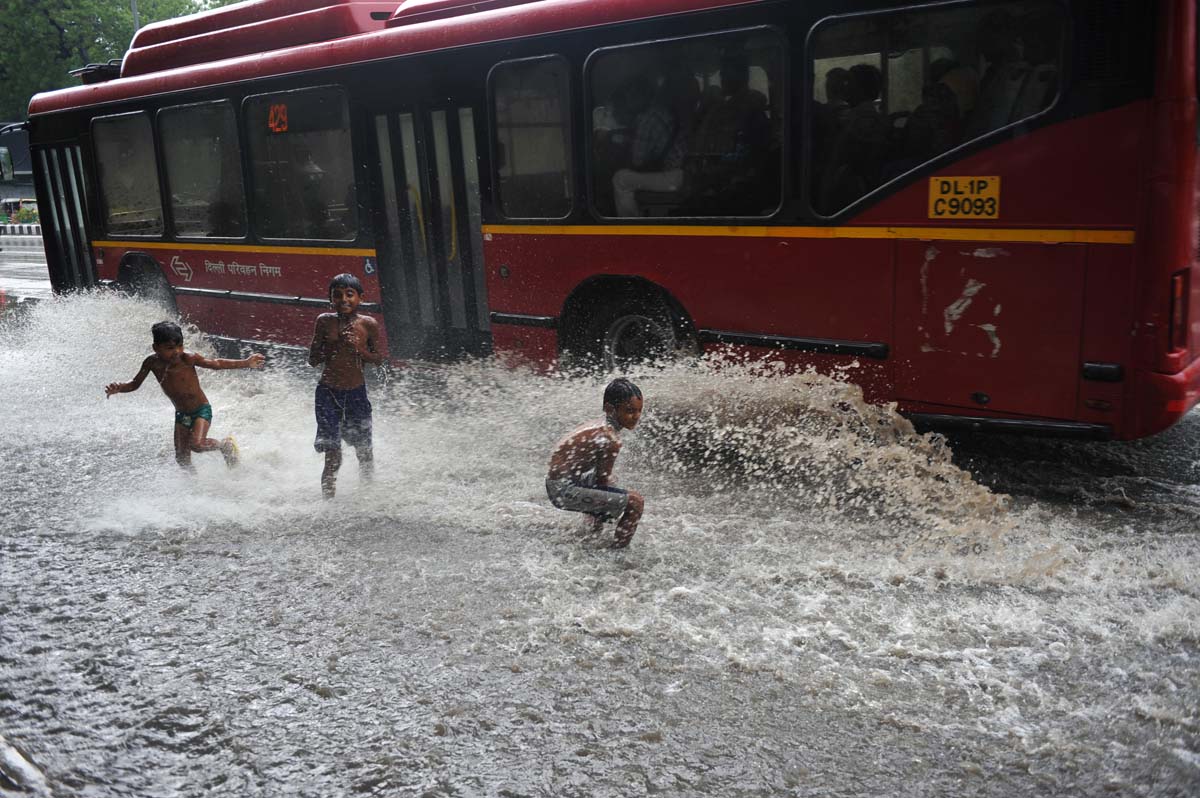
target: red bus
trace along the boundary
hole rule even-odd
[[[395,360],[495,353],[549,366],[565,357],[592,357],[610,364],[650,355],[730,348],[830,370],[852,365],[867,397],[931,423],[1122,439],[1152,435],[1179,420],[1200,398],[1200,272],[1197,263],[1197,4],[1180,0],[964,0],[898,3],[881,0],[257,0],[145,27],[120,62],[86,67],[82,86],[34,96],[28,118],[51,280],[56,290],[110,283],[163,294],[205,331],[235,342],[304,346],[331,274],[349,270],[363,278]]]

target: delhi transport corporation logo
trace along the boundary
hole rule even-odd
[[[179,255],[174,255],[170,263],[170,267],[173,272],[184,280],[188,282],[192,281],[193,272],[192,268],[187,262],[182,260]]]

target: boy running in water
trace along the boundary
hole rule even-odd
[[[622,429],[633,429],[639,421],[643,406],[641,390],[626,378],[617,378],[607,386],[603,396],[604,422],[587,424],[575,430],[557,444],[550,461],[546,482],[547,494],[557,508],[588,514],[594,516],[594,529],[599,530],[605,520],[617,519],[613,549],[628,546],[635,532],[644,508],[644,498],[638,493],[613,486],[612,470],[621,446],[619,434]]]
[[[207,437],[212,419],[212,408],[199,383],[196,366],[219,370],[228,369],[261,368],[266,360],[262,354],[255,353],[242,360],[210,359],[198,354],[185,352],[183,348],[183,335],[179,325],[169,321],[162,321],[151,326],[154,355],[146,358],[136,376],[129,383],[111,383],[105,387],[106,396],[137,391],[148,374],[153,373],[163,390],[175,407],[174,442],[177,462],[184,468],[191,469],[191,453],[218,450],[222,452],[227,466],[237,465],[238,451],[234,439],[230,436],[220,442]]]
[[[378,349],[379,326],[375,319],[356,313],[363,294],[361,282],[354,275],[343,273],[334,277],[329,286],[329,296],[332,312],[322,314],[317,319],[309,355],[309,365],[325,367],[315,393],[315,411],[317,423],[315,449],[326,454],[321,480],[323,495],[329,499],[335,495],[337,473],[342,463],[341,440],[355,447],[362,477],[369,480],[373,474],[372,427],[372,408],[368,398],[362,366],[363,362],[377,364],[386,358]]]

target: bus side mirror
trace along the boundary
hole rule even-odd
[[[0,181],[5,182],[11,182],[15,179],[13,160],[11,153],[8,147],[0,147]]]

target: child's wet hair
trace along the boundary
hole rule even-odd
[[[178,324],[170,321],[162,321],[153,325],[151,329],[154,344],[173,344],[182,345],[183,341],[183,334],[181,329]]]
[[[616,378],[609,383],[604,392],[603,405],[616,407],[634,398],[642,398],[642,392],[636,385],[626,378]]]
[[[332,294],[333,289],[337,287],[346,288],[353,288],[360,296],[364,293],[362,285],[360,281],[355,275],[348,273],[342,273],[335,276],[330,282],[327,293]]]

